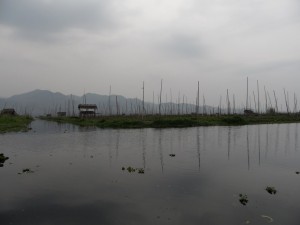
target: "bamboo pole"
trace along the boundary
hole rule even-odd
[[[286,106],[287,113],[289,114],[288,100],[287,97],[285,89],[284,90],[284,94]]]
[[[253,90],[253,95],[254,101],[255,111],[257,111],[257,108],[255,94]]]
[[[200,101],[199,96],[199,92],[200,94],[199,89],[199,82],[198,80],[198,84],[197,97],[197,104],[196,108],[197,106],[196,113],[198,116],[199,112],[199,106],[200,102],[199,99]]]
[[[248,109],[248,97],[249,99],[248,94],[248,76],[247,79],[247,93],[246,97],[247,95],[246,100],[246,109]]]
[[[275,102],[275,107],[277,114],[278,112],[278,104],[276,94],[274,90],[273,91]]]
[[[268,103],[267,94],[265,86],[264,86],[265,100],[265,112],[267,112],[268,107]]]
[[[161,78],[161,86],[159,100],[159,115],[161,115],[161,104],[162,90],[163,81]]]
[[[257,102],[258,114],[260,114],[260,104],[259,91],[259,83],[257,79],[257,95],[258,93],[257,98]]]

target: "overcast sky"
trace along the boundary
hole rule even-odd
[[[145,82],[145,94],[147,100],[152,101],[153,90],[156,98],[159,93],[161,79],[163,79],[163,99],[169,99],[172,91],[173,101],[179,95],[185,95],[190,102],[195,100],[197,89],[197,81],[200,81],[200,94],[205,96],[207,104],[218,104],[221,94],[225,100],[227,88],[231,96],[235,94],[237,102],[245,102],[246,94],[246,78],[249,77],[249,87],[252,97],[258,80],[263,94],[263,85],[273,95],[274,89],[279,98],[283,98],[283,87],[288,91],[291,101],[295,92],[300,99],[300,0],[294,0],[141,0],[0,0],[0,96],[5,97],[37,89],[46,89],[63,93],[81,95],[85,92],[92,92],[100,94],[108,94],[110,85],[114,94],[120,94],[129,97],[142,97],[142,83]]]

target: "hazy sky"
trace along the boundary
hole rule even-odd
[[[197,81],[200,81],[200,94],[205,96],[207,104],[217,104],[221,94],[225,99],[227,87],[230,95],[235,94],[237,101],[244,101],[246,94],[246,77],[249,77],[250,93],[256,88],[256,81],[259,80],[262,94],[264,85],[273,96],[273,88],[281,99],[283,95],[283,87],[288,91],[292,103],[294,91],[300,99],[300,1],[296,0],[137,0],[0,0],[0,96],[5,97],[37,89],[46,89],[63,93],[82,95],[85,91],[108,95],[111,84],[113,94],[120,94],[129,97],[142,97],[142,83],[145,82],[145,94],[147,100],[152,101],[153,90],[156,98],[159,92],[161,79],[163,79],[163,99],[169,98],[172,90],[173,100],[177,97],[179,92],[187,97],[189,101],[195,101],[197,89]]]

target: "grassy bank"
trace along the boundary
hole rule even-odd
[[[26,131],[28,130],[28,126],[31,122],[33,119],[32,117],[28,116],[11,116],[3,115],[5,116],[0,116],[0,133],[2,133],[14,131]]]
[[[101,128],[169,128],[184,127],[207,126],[223,126],[234,125],[261,124],[284,123],[291,123],[300,122],[300,115],[293,115],[279,114],[277,115],[264,115],[248,116],[240,115],[204,116],[186,115],[158,116],[144,116],[143,118],[140,116],[106,116],[94,118],[63,117],[40,117],[43,119],[60,123],[69,123],[82,126],[95,126]]]

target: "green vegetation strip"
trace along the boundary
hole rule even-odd
[[[204,116],[188,115],[184,115],[158,116],[160,115],[152,116],[148,115],[143,117],[141,116],[104,116],[93,118],[65,117],[41,117],[41,119],[52,121],[60,123],[69,123],[82,126],[95,126],[101,128],[173,128],[186,127],[209,126],[225,126],[232,125],[237,126],[255,124],[263,124],[286,123],[295,123],[300,122],[300,116],[298,115],[276,114],[278,115],[257,115],[253,116],[237,115],[225,115],[219,116],[215,115],[211,116],[210,115]]]
[[[13,116],[4,115],[0,116],[0,133],[2,133],[14,131],[27,131],[28,129],[28,125],[32,122],[33,118],[29,116]]]

